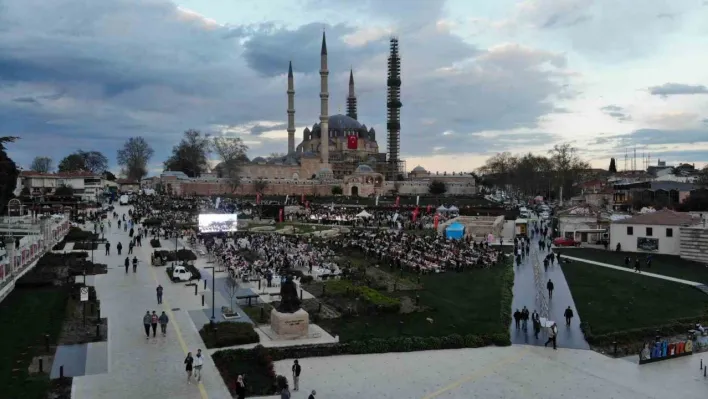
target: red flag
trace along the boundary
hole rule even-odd
[[[259,205],[261,201],[261,194],[259,193],[257,193],[256,198],[256,204]]]
[[[431,212],[431,206],[430,204],[428,205],[427,206],[426,212],[429,213]]]
[[[357,149],[358,147],[358,139],[356,135],[350,135],[349,137],[348,135],[347,147],[348,149],[353,150]]]
[[[436,214],[434,217],[434,229],[437,230],[439,222],[439,214]]]
[[[416,207],[413,212],[412,215],[412,221],[415,222],[419,213],[419,209],[420,208]]]
[[[305,195],[303,192],[301,195],[301,203],[304,204],[305,202]]]
[[[282,224],[284,216],[284,211],[282,207],[280,210],[279,208],[279,220]]]
[[[397,207],[397,209],[400,205],[400,196],[397,196],[395,202],[395,207]]]

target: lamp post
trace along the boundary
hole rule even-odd
[[[215,266],[206,266],[205,269],[212,269],[212,314],[211,318],[212,322],[215,322],[215,272],[216,274]]]

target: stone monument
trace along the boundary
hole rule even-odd
[[[280,338],[293,339],[301,338],[307,336],[309,327],[309,314],[301,308],[296,285],[291,276],[288,276],[285,281],[281,286],[280,294],[281,300],[278,308],[271,311],[271,328]]]

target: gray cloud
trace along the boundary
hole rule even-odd
[[[250,134],[256,136],[258,136],[265,132],[277,130],[283,130],[287,128],[287,123],[282,123],[284,124],[279,124],[270,126],[266,126],[259,124],[257,124],[250,129]]]
[[[667,130],[657,129],[642,129],[636,130],[629,134],[619,135],[611,135],[595,139],[591,144],[596,145],[609,143],[613,143],[616,148],[632,148],[636,146],[662,145],[679,144],[689,144],[704,143],[708,142],[708,128],[704,129]]]
[[[358,47],[348,47],[343,36],[354,34],[362,27],[312,23],[287,31],[271,23],[229,27],[210,26],[197,19],[180,14],[174,4],[166,0],[118,0],[90,2],[79,0],[27,0],[4,3],[0,19],[0,85],[4,90],[0,100],[0,135],[17,135],[23,139],[10,147],[12,156],[26,166],[36,154],[59,159],[75,149],[100,150],[113,159],[117,148],[130,136],[144,135],[157,151],[151,165],[164,160],[185,129],[194,128],[216,133],[217,126],[248,126],[254,141],[250,157],[284,150],[287,142],[262,138],[263,131],[285,127],[287,61],[294,59],[297,126],[313,125],[319,113],[319,48],[322,26],[327,29],[330,70],[330,114],[344,110],[349,67],[354,67],[361,122],[375,128],[381,148],[385,148],[385,110],[387,37]],[[572,96],[564,55],[510,44],[484,51],[434,26],[442,11],[442,1],[417,0],[420,8],[396,8],[409,1],[394,0],[383,2],[348,2],[349,7],[367,7],[398,23],[402,57],[402,154],[427,155],[439,144],[439,136],[430,133],[454,130],[459,141],[446,146],[452,152],[502,150],[516,144],[510,137],[484,138],[474,133],[536,126],[540,117],[559,110],[553,99]],[[549,134],[515,138],[526,145],[547,142],[556,138]],[[333,0],[327,9],[345,12],[337,8],[339,0]]]
[[[609,105],[601,108],[600,110],[607,115],[612,117],[620,121],[629,121],[633,118],[626,112],[624,108],[619,106],[613,105]]]
[[[649,93],[652,95],[656,95],[660,96],[664,98],[674,95],[687,95],[708,94],[708,88],[704,85],[693,85],[677,83],[666,83],[662,85],[649,87]]]

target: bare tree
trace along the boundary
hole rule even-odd
[[[139,181],[147,175],[147,166],[150,159],[155,152],[143,137],[130,137],[124,144],[123,148],[117,151],[117,159],[118,163],[122,168],[122,173],[129,179]]]
[[[231,313],[234,313],[233,301],[238,291],[239,287],[238,283],[234,275],[229,275],[225,282],[225,288],[226,292],[230,299],[230,309]]]
[[[190,177],[198,177],[208,170],[208,156],[211,151],[211,140],[208,134],[203,134],[199,131],[191,129],[184,132],[183,138],[178,145],[174,146],[172,150],[172,154],[164,163],[165,170],[177,171],[181,171]]]
[[[279,153],[275,152],[274,153],[270,153],[270,155],[266,158],[269,160],[271,160],[281,158],[285,156],[287,154],[283,153]]]
[[[228,179],[232,192],[235,192],[241,183],[240,176],[241,165],[247,160],[246,155],[248,148],[240,138],[218,137],[213,138],[213,149],[222,161],[218,168],[218,172],[220,177]]]
[[[32,162],[30,169],[35,172],[42,173],[48,173],[52,171],[53,167],[53,162],[50,157],[42,156],[36,156]]]
[[[269,182],[261,178],[260,178],[254,181],[254,187],[256,192],[260,194],[263,194],[267,188]]]

